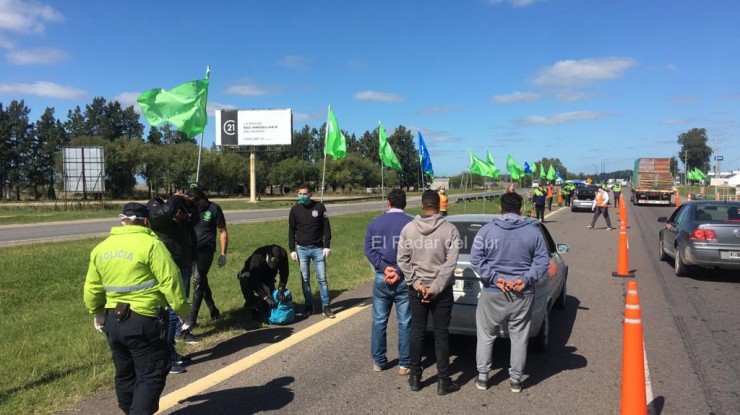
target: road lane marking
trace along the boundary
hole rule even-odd
[[[361,304],[349,309],[336,313],[336,319],[325,319],[306,328],[277,343],[273,344],[227,366],[201,378],[194,382],[163,396],[160,400],[158,414],[179,404],[187,398],[194,396],[212,387],[293,346],[309,338],[334,325],[339,323],[368,308],[372,304]]]

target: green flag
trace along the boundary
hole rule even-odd
[[[541,163],[540,166],[540,175],[539,173],[540,179],[545,178],[546,178],[546,174],[544,168],[544,163]]]
[[[189,138],[203,132],[207,123],[207,114],[206,109],[209,78],[184,83],[168,91],[160,88],[151,89],[141,94],[137,100],[147,121],[152,125],[157,125],[167,122],[174,124],[178,131],[182,132]]]
[[[402,167],[398,159],[393,150],[388,142],[385,131],[381,123],[379,121],[379,156],[381,161],[384,166],[390,167],[399,171],[402,171]]]
[[[476,156],[469,150],[470,161],[469,170],[470,172],[479,174],[479,175],[496,179],[498,172],[494,170],[495,168],[485,161],[481,159]]]
[[[552,163],[549,167],[546,177],[549,180],[554,180],[556,177],[556,173],[552,165]]]
[[[346,140],[340,129],[339,129],[337,121],[330,106],[328,113],[328,117],[326,127],[326,137],[325,154],[330,155],[336,160],[346,157]]]
[[[695,168],[695,171],[697,178],[698,176],[697,180],[703,180],[707,178],[707,175],[702,172],[702,171],[697,168]]]
[[[700,180],[696,178],[695,168],[694,170],[688,171],[686,174],[686,178],[689,180]]]
[[[488,176],[494,179],[498,179],[500,176],[500,170],[495,166],[495,162],[489,150],[487,150],[487,163],[493,170],[493,176]]]
[[[523,169],[510,154],[507,154],[507,162],[506,167],[513,180],[519,180],[522,175],[523,175],[524,171]]]

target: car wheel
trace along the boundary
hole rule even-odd
[[[678,246],[675,249],[674,263],[674,267],[675,275],[681,277],[687,276],[688,270],[681,257],[680,250]]]
[[[564,310],[566,309],[567,301],[567,276],[563,279],[563,284],[559,295],[554,304],[554,308],[555,307],[559,310]]]
[[[665,252],[664,248],[664,244],[662,239],[663,238],[659,239],[659,260],[662,261],[666,261],[670,258],[669,257]]]
[[[549,320],[547,310],[544,314],[543,321],[541,325],[538,333],[532,342],[534,349],[537,353],[544,353],[547,351],[549,335]]]

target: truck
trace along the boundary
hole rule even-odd
[[[671,205],[671,197],[674,193],[673,186],[673,179],[670,170],[670,158],[639,158],[635,161],[632,179],[630,201],[636,205],[644,204],[659,205]]]

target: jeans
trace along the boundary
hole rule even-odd
[[[169,314],[169,318],[166,338],[168,346],[170,352],[171,360],[177,357],[175,345],[175,335],[182,335],[181,324],[179,318],[170,307],[168,308]],[[190,279],[192,272],[192,266],[180,268],[183,283],[185,287],[186,298],[189,298],[189,289]]]
[[[409,338],[411,321],[411,313],[409,307],[409,291],[402,277],[395,285],[390,285],[384,281],[385,273],[377,273],[374,280],[372,310],[371,353],[374,361],[378,366],[383,367],[387,364],[387,349],[386,334],[388,322],[392,306],[395,304],[398,327],[398,344],[399,366],[410,368]]]
[[[308,308],[313,305],[313,298],[310,283],[310,261],[313,260],[316,272],[322,306],[329,306],[330,303],[329,290],[326,277],[326,261],[323,255],[323,248],[318,246],[305,247],[298,245],[296,250],[299,260],[302,283],[302,288],[305,304]]]
[[[412,316],[410,346],[410,356],[411,360],[410,369],[412,374],[421,376],[422,370],[421,360],[428,317],[431,311],[433,322],[433,330],[435,345],[436,364],[438,379],[444,379],[449,378],[449,326],[451,318],[451,312],[454,300],[452,286],[448,286],[429,303],[422,303],[415,289],[409,287],[409,300]]]

